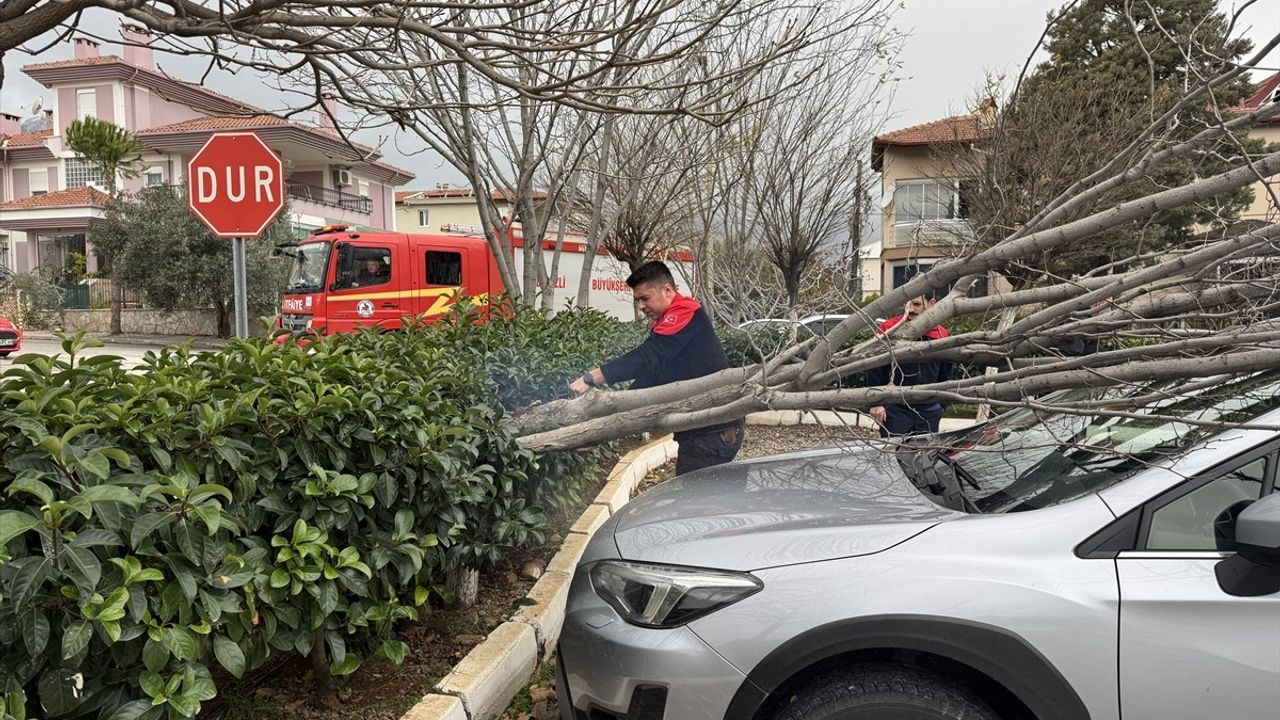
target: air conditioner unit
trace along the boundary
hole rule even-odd
[[[350,170],[345,168],[334,168],[334,183],[339,186],[350,186],[352,182]]]

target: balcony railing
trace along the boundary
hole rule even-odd
[[[907,247],[915,245],[938,246],[966,243],[974,239],[973,230],[966,220],[952,219],[950,220],[932,220],[913,223],[895,224],[893,228],[892,247]]]
[[[371,214],[371,198],[300,182],[289,181],[287,193],[290,197],[323,205],[340,208],[363,214]]]

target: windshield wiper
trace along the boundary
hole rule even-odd
[[[898,456],[900,465],[918,489],[930,495],[940,504],[951,509],[981,515],[981,511],[965,492],[964,486],[966,482],[977,489],[981,489],[979,485],[969,473],[961,467],[955,459],[945,456],[941,450],[927,447],[904,447]],[[951,473],[939,472],[939,462],[949,469]]]
[[[953,476],[963,482],[955,482],[956,491],[967,511],[976,514],[983,513],[968,496],[964,488],[965,482],[976,490],[982,490],[981,486],[976,480],[955,458],[950,456],[943,450],[934,450],[934,461],[943,463],[951,469]]]

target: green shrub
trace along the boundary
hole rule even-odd
[[[509,409],[569,396],[568,383],[586,371],[638,345],[649,331],[643,323],[624,323],[594,308],[573,308],[552,314],[541,309],[523,308],[516,312],[504,301],[494,306],[494,313],[508,317],[504,322],[477,323],[475,308],[464,304],[441,330],[448,343],[466,353],[469,359],[488,367],[501,403]]]
[[[18,307],[21,314],[21,322],[25,327],[49,328],[58,324],[63,305],[63,293],[60,287],[44,276],[38,273],[22,273],[13,276],[12,281],[18,292]]]
[[[477,326],[463,317],[432,331],[356,334],[307,345],[245,339],[213,353],[173,347],[148,356],[142,372],[125,373],[116,357],[76,357],[80,339],[64,342],[69,359],[27,355],[0,378],[0,440],[7,449],[0,470],[0,704],[12,717],[188,718],[216,693],[215,664],[238,678],[280,652],[307,654],[323,643],[333,675],[349,673],[371,657],[401,662],[409,648],[394,635],[396,622],[421,616],[451,566],[486,567],[544,532],[547,512],[563,511],[588,481],[599,453],[536,456],[518,445],[503,402],[553,397],[591,358],[546,350],[545,342],[564,333],[581,353],[616,340],[617,326],[593,316],[557,318],[526,314]]]

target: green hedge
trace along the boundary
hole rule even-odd
[[[485,567],[544,532],[547,511],[563,509],[589,481],[599,453],[536,457],[518,446],[504,404],[561,396],[574,374],[611,351],[629,329],[591,314],[530,314],[479,325],[466,316],[422,332],[366,333],[309,344],[236,341],[225,350],[197,354],[170,348],[148,357],[142,372],[126,373],[115,358],[76,356],[77,340],[63,344],[71,358],[27,357],[0,377],[0,439],[7,451],[0,467],[0,694],[7,717],[186,718],[215,694],[215,665],[238,677],[280,652],[306,654],[323,642],[334,674],[350,673],[370,657],[402,661],[409,648],[394,635],[397,622],[422,616],[451,566]]]

